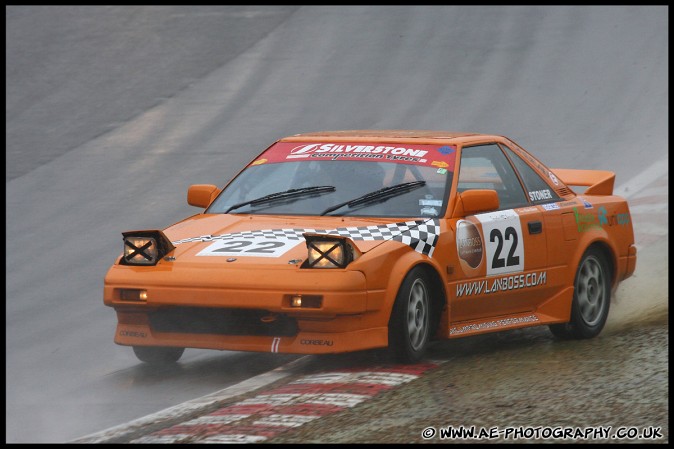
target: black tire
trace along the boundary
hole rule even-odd
[[[592,247],[586,251],[581,260],[575,276],[573,298],[570,321],[566,323],[550,325],[550,330],[556,337],[566,339],[586,339],[595,337],[601,332],[607,320],[610,306],[611,294],[611,278],[605,257],[599,249]]]
[[[162,347],[140,346],[134,346],[133,350],[137,358],[143,362],[154,365],[162,365],[175,363],[180,359],[185,349],[186,348],[172,347]]]
[[[436,320],[432,319],[432,311],[431,282],[427,273],[421,267],[416,267],[409,272],[403,281],[396,298],[389,323],[389,349],[390,353],[396,361],[404,363],[415,363],[421,360],[425,354],[432,333],[431,326]]]

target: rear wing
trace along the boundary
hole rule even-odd
[[[610,171],[596,170],[572,169],[552,169],[551,171],[565,184],[570,187],[575,186],[589,187],[582,193],[590,195],[612,195],[614,187],[615,173]]]

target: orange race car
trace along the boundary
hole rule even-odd
[[[214,185],[190,185],[186,198],[190,205],[206,209],[165,229],[123,232],[124,252],[105,276],[104,302],[117,312],[116,344],[132,346],[138,359],[150,363],[176,362],[187,348],[308,354],[335,353],[388,347],[400,362],[419,362],[430,341],[546,324],[557,337],[590,338],[600,333],[607,319],[612,291],[635,271],[636,253],[631,219],[626,199],[613,195],[614,173],[600,170],[549,169],[507,137],[481,134],[398,130],[394,131],[342,131],[299,134],[278,140],[255,159],[221,190]]]

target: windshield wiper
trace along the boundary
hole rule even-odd
[[[235,204],[230,207],[224,212],[225,214],[247,205],[255,205],[287,199],[307,195],[315,195],[335,191],[335,186],[313,186],[315,187],[310,187],[291,189],[285,191],[269,194],[259,198]]]
[[[416,181],[412,182],[408,182],[387,187],[377,190],[354,199],[330,207],[322,212],[320,215],[325,215],[342,207],[347,206],[352,207],[363,204],[384,201],[388,199],[419,188],[425,185],[426,181]]]

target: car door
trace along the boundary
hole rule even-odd
[[[494,189],[499,197],[499,207],[496,211],[460,217],[456,223],[456,240],[461,269],[450,286],[451,314],[450,321],[454,323],[533,311],[541,301],[540,288],[547,283],[546,264],[546,233],[541,210],[533,204],[510,159],[497,143],[487,143],[462,148],[457,187],[459,193],[472,189]]]

